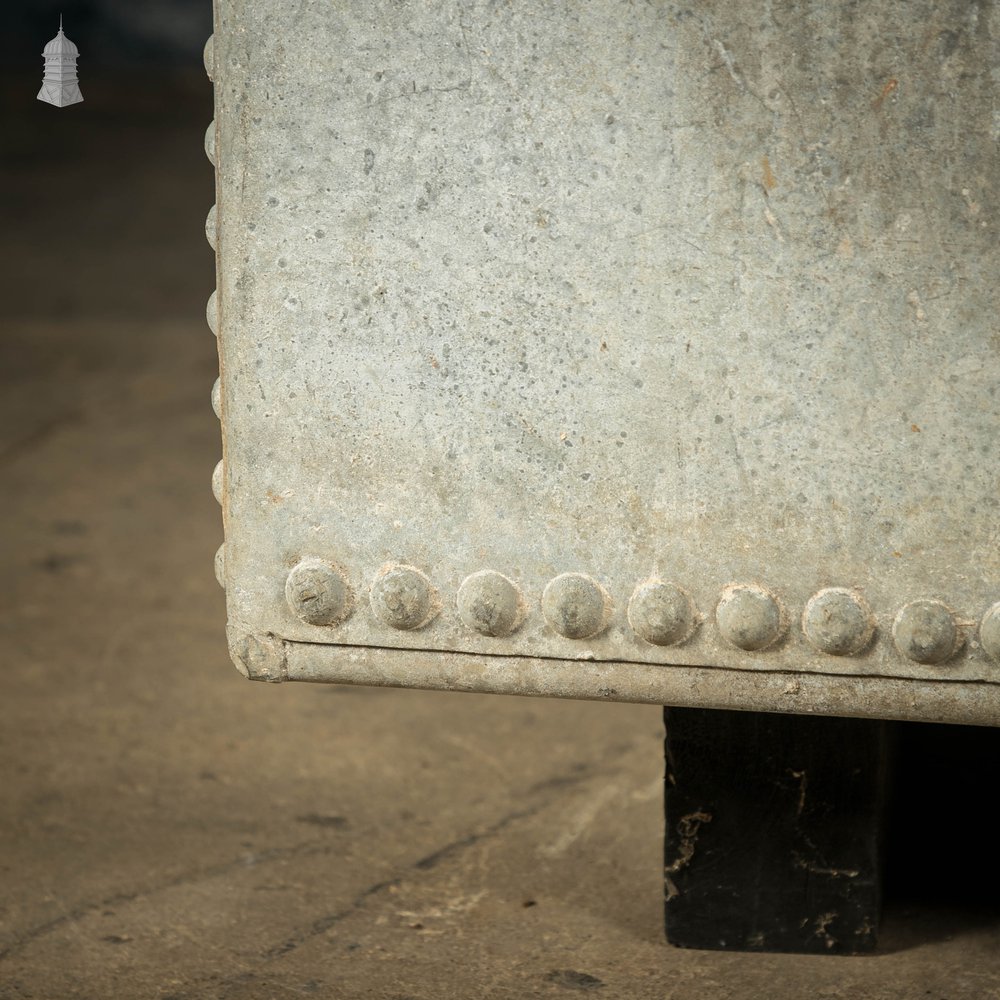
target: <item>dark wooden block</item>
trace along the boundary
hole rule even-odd
[[[1000,864],[996,862],[997,825],[993,817],[994,804],[990,790],[995,775],[1000,774],[1000,728],[906,722],[898,725],[893,757],[885,878],[886,895],[897,903],[925,906],[954,906],[996,915],[1000,898]]]
[[[875,946],[881,898],[881,839],[887,765],[888,724],[881,721],[666,708],[666,837],[665,870],[667,939],[675,945],[694,948],[831,954],[869,951]]]

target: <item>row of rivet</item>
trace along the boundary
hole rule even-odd
[[[213,289],[206,306],[206,317],[209,328],[216,337],[218,336],[218,304],[217,292]],[[205,229],[206,238],[213,251],[217,249],[217,207],[213,204],[206,218]],[[216,134],[214,118],[206,130],[204,143],[206,155],[214,167],[216,163]],[[203,59],[206,73],[210,81],[214,82],[214,35],[210,35],[206,42],[203,52]],[[217,549],[214,562],[215,574],[220,586],[225,587],[225,544]],[[217,500],[222,504],[223,482],[223,464],[221,460],[214,469],[212,477],[212,490]],[[211,406],[217,417],[221,420],[221,378],[216,378],[211,391]]]
[[[875,617],[863,596],[847,588],[829,587],[811,596],[802,614],[802,631],[816,650],[834,656],[858,655],[870,645],[876,631]],[[734,584],[723,589],[715,610],[715,623],[724,641],[745,651],[762,651],[774,646],[788,633],[788,615],[774,594],[757,584]],[[702,619],[690,595],[676,583],[654,578],[637,585],[627,605],[627,619],[635,635],[657,646],[679,645],[692,637]],[[610,623],[613,607],[609,593],[594,579],[581,573],[566,573],[553,578],[543,589],[540,611],[552,630],[569,639],[587,639],[602,633]],[[310,558],[297,563],[286,578],[285,595],[290,609],[303,623],[334,627],[353,612],[356,598],[343,570],[325,560]],[[518,585],[497,571],[483,570],[464,579],[455,598],[460,619],[469,628],[489,637],[504,637],[519,629],[528,613],[528,604]],[[369,599],[373,615],[386,626],[402,630],[421,629],[436,617],[442,607],[438,592],[424,573],[412,566],[396,564],[382,568],[371,584]],[[921,664],[941,664],[955,655],[964,641],[953,611],[938,600],[919,600],[904,605],[893,622],[892,638],[899,653]],[[988,655],[1000,661],[1000,602],[989,609],[981,621],[980,640]]]

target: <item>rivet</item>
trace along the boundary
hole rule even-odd
[[[716,609],[716,623],[723,638],[734,646],[747,651],[763,650],[777,642],[784,633],[786,624],[782,607],[770,592],[755,584],[732,585],[724,589]]]
[[[945,662],[956,653],[962,642],[953,614],[944,603],[936,600],[918,600],[905,605],[899,612],[895,620],[892,631],[894,643],[901,654],[916,662],[924,664],[939,664]]]
[[[870,608],[860,595],[848,589],[834,587],[821,590],[812,596],[804,609],[802,621],[803,632],[811,645],[820,651],[832,655],[854,655],[862,651],[870,642],[874,632],[875,622]]]
[[[212,491],[217,501],[221,504],[223,503],[224,482],[224,463],[221,459],[214,468],[212,476]]]
[[[371,586],[370,603],[375,616],[385,624],[400,630],[411,630],[423,627],[436,615],[439,609],[437,594],[427,577],[415,567],[404,565],[394,565],[386,568],[377,576]]]
[[[214,33],[208,37],[203,50],[203,61],[206,73],[210,81],[214,81]]]
[[[208,213],[205,225],[206,239],[213,250],[216,250],[217,210],[217,205],[213,204]]]
[[[506,577],[496,571],[484,570],[471,575],[464,580],[457,593],[457,605],[460,617],[466,626],[487,636],[500,637],[509,635],[519,627],[524,617],[525,603],[518,587]]]
[[[218,418],[221,419],[221,378],[217,378],[212,386],[211,397],[212,408]]]
[[[980,627],[980,641],[985,652],[994,659],[1000,661],[1000,603],[996,603],[984,614]]]
[[[611,612],[611,600],[605,590],[592,577],[577,573],[566,573],[552,579],[545,587],[542,597],[542,611],[547,622],[559,634],[572,639],[584,639],[598,634],[606,628]]]
[[[206,130],[204,143],[206,155],[213,166],[216,164],[216,129],[215,120],[213,119]]]
[[[226,585],[225,580],[225,544],[223,543],[217,550],[214,559],[214,569],[216,578],[220,586],[224,589]]]
[[[325,626],[338,624],[348,616],[353,607],[353,594],[345,575],[338,567],[322,559],[310,558],[301,561],[291,570],[286,580],[285,591],[286,600],[293,613],[302,621],[312,625]]]
[[[629,623],[638,636],[651,644],[662,645],[673,645],[684,641],[690,637],[697,625],[697,611],[688,593],[676,584],[658,579],[651,579],[637,586],[629,602],[627,613]]]
[[[213,334],[218,337],[218,311],[217,290],[213,290],[206,304],[206,316],[207,322]]]

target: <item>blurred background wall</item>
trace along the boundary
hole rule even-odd
[[[8,0],[0,6],[0,320],[30,317],[128,319],[149,315],[183,318],[192,324],[191,337],[201,336],[205,302],[214,284],[214,261],[204,236],[204,218],[215,197],[213,171],[203,152],[203,135],[213,116],[213,90],[203,68],[202,50],[212,30],[212,0]],[[57,33],[61,13],[66,35],[79,47],[78,73],[84,103],[58,108],[37,100],[43,73],[42,47]],[[9,326],[0,331],[0,355],[11,349],[16,334]]]

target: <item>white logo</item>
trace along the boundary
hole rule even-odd
[[[83,98],[78,84],[76,64],[79,53],[76,45],[64,36],[61,15],[58,34],[46,44],[43,50],[44,66],[44,75],[41,89],[37,96],[38,100],[60,107],[82,102]]]

